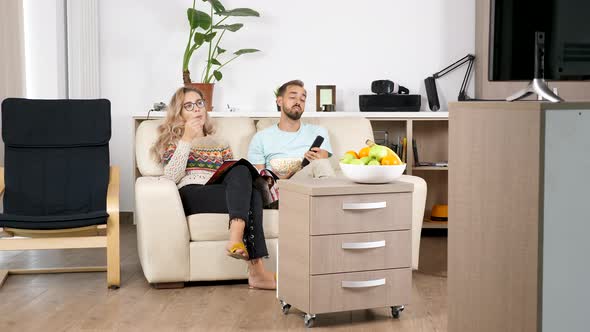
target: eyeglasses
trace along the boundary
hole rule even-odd
[[[190,112],[195,110],[195,106],[199,108],[204,108],[206,105],[206,103],[204,99],[200,99],[195,102],[188,102],[183,104],[183,106],[185,109],[185,110]]]

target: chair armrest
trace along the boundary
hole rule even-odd
[[[137,233],[138,253],[145,277],[151,283],[180,282],[189,280],[190,265],[189,252],[190,238],[188,225],[176,184],[172,181],[165,178],[149,177],[139,177],[135,185],[135,218],[137,225]]]
[[[2,196],[4,192],[5,188],[4,172],[4,168],[2,167],[0,167],[0,196]]]
[[[107,192],[107,212],[109,215],[109,224],[111,221],[116,222],[117,227],[119,224],[119,202],[120,180],[120,171],[118,166],[111,166],[109,173],[109,182]]]
[[[109,182],[107,190],[107,212],[109,216],[107,220],[107,227],[106,231],[107,235],[107,283],[109,288],[113,287],[117,288],[121,285],[120,270],[120,220],[119,201],[120,179],[120,171],[118,166],[111,166],[109,170]]]

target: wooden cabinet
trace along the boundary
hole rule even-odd
[[[448,256],[448,331],[506,331],[587,331],[588,301],[590,294],[587,279],[590,272],[587,255],[590,251],[588,214],[590,179],[590,104],[586,103],[498,102],[450,103],[449,211],[450,215]]]
[[[281,203],[279,212],[280,232],[278,270],[278,296],[286,313],[291,305],[306,313],[305,322],[308,327],[312,325],[316,314],[381,307],[392,307],[392,314],[398,318],[404,304],[410,303],[412,283],[411,264],[411,195],[414,185],[400,182],[378,185],[367,185],[357,184],[343,178],[307,179],[280,181]]]

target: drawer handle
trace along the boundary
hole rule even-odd
[[[342,249],[349,249],[353,250],[366,249],[378,248],[387,246],[386,245],[386,241],[384,240],[380,240],[382,241],[368,242],[358,242],[342,243]]]
[[[385,208],[387,205],[385,201],[381,201],[383,202],[360,203],[343,203],[342,208],[344,210],[365,210],[378,209]]]
[[[386,280],[384,277],[383,279],[379,279],[366,281],[342,281],[342,288],[366,288],[379,286],[384,285],[386,284]]]

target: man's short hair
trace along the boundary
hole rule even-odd
[[[288,87],[293,85],[298,86],[304,88],[304,84],[303,81],[299,80],[293,80],[289,81],[280,86],[277,92],[276,96],[278,97],[280,96],[284,96],[285,93]],[[277,109],[280,113],[281,110],[279,105],[277,105]]]

